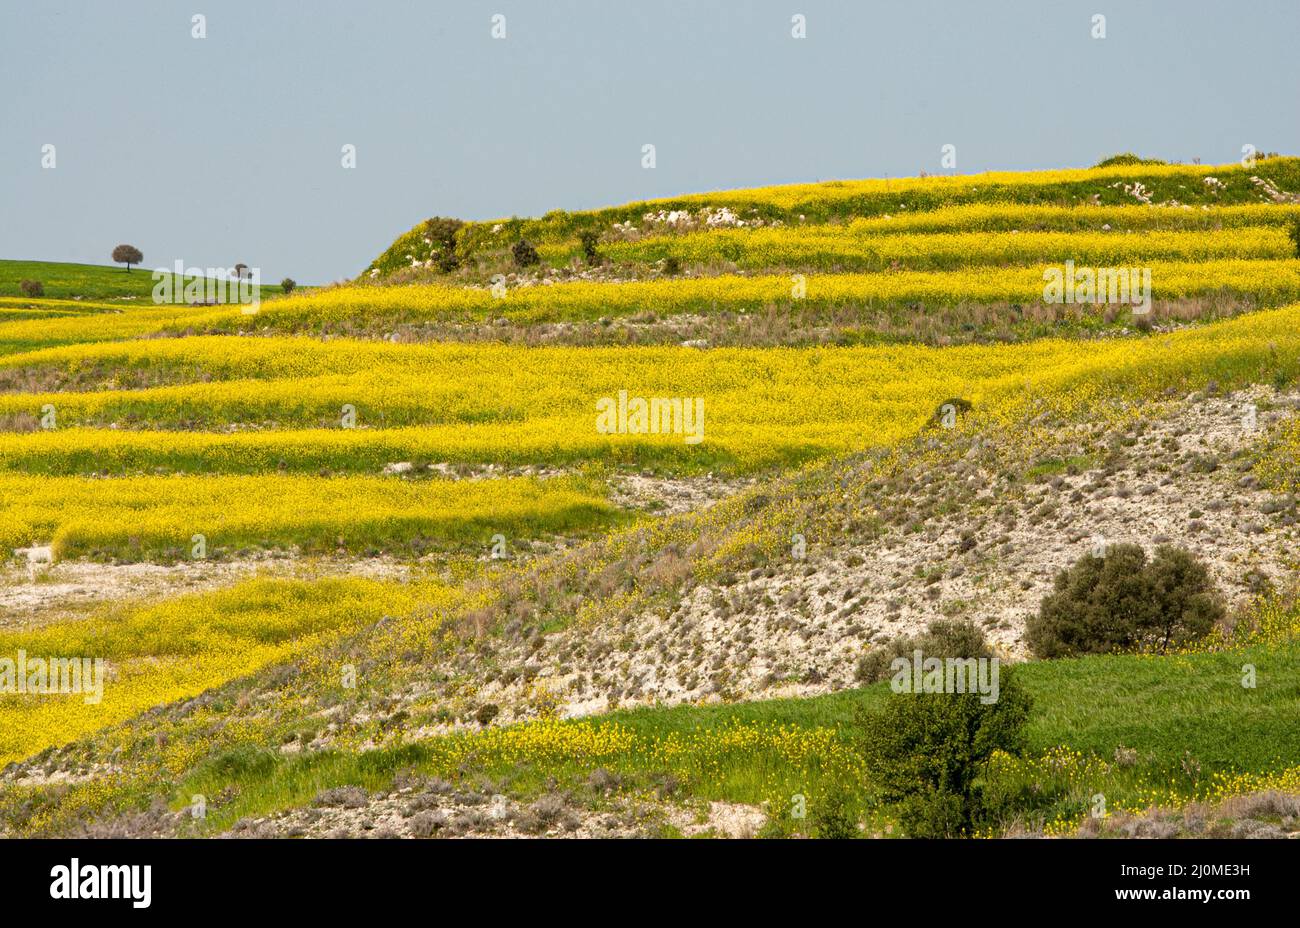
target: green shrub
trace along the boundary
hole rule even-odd
[[[812,810],[811,823],[813,835],[820,839],[839,840],[859,837],[857,818],[851,810],[851,806],[844,792],[836,790],[814,802]]]
[[[939,619],[931,622],[924,633],[914,636],[898,636],[882,646],[873,649],[861,658],[855,676],[860,683],[872,683],[891,678],[891,662],[900,657],[911,658],[915,650],[920,649],[926,657],[949,658],[969,658],[992,657],[993,653],[982,631],[970,621]]]
[[[893,693],[880,713],[860,713],[862,755],[868,780],[878,786],[882,800],[895,806],[902,829],[911,838],[968,836],[987,819],[981,778],[994,751],[1021,754],[1025,743],[1024,730],[1033,702],[1008,668],[1000,668],[998,700],[987,705],[978,693]]]
[[[442,272],[450,272],[460,264],[457,252],[457,236],[464,225],[463,221],[449,217],[433,217],[425,222],[425,236],[429,241],[431,258]]]
[[[1143,158],[1131,152],[1126,152],[1106,158],[1094,165],[1095,168],[1123,165],[1164,165],[1168,163],[1164,160]]]
[[[583,250],[585,259],[588,265],[595,266],[601,264],[602,260],[597,248],[598,242],[598,234],[592,230],[585,230],[580,233],[579,237]]]
[[[290,294],[297,286],[296,282],[291,278],[286,277],[281,281],[280,286],[284,294]]]
[[[681,272],[681,267],[680,260],[675,256],[670,255],[663,260],[663,271],[665,275],[674,276]]]
[[[513,257],[517,266],[523,268],[536,265],[540,262],[540,258],[534,246],[525,239],[521,239],[512,246]]]
[[[20,289],[23,294],[29,297],[40,297],[44,296],[44,289],[43,285],[40,281],[23,279],[20,283]]]
[[[1112,545],[1102,558],[1087,554],[1055,578],[1053,591],[1043,599],[1038,613],[1027,622],[1026,640],[1034,655],[1047,658],[1142,649],[1164,653],[1204,636],[1227,612],[1203,563],[1185,550],[1162,545],[1150,561],[1141,547],[1131,544]]]
[[[946,407],[951,407],[951,414],[954,420],[971,412],[974,407],[973,403],[960,397],[953,397],[945,400],[937,406],[928,424],[934,426],[942,426],[950,410]]]

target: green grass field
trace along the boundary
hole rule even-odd
[[[21,282],[25,280],[39,281],[44,286],[44,297],[50,299],[117,300],[125,302],[151,303],[154,286],[153,266],[134,267],[128,272],[124,266],[106,266],[56,262],[0,260],[0,297],[22,297]],[[263,283],[262,290],[264,296],[281,293],[280,285]],[[186,276],[185,282],[194,279]]]
[[[463,735],[355,754],[330,752],[298,758],[240,748],[208,760],[176,788],[177,809],[194,793],[240,797],[207,823],[217,831],[239,818],[303,804],[323,790],[348,783],[385,791],[401,771],[458,779],[488,778],[525,797],[559,787],[580,791],[594,768],[617,774],[631,790],[673,778],[686,798],[760,804],[798,793],[816,796],[839,792],[857,797],[869,816],[875,803],[853,767],[858,713],[878,710],[891,695],[887,683],[820,697],[615,712],[595,719],[550,724],[552,750],[534,748],[523,761],[514,742],[495,733]],[[1034,700],[1026,756],[1000,765],[992,786],[1015,799],[1016,811],[1047,822],[1078,819],[1099,792],[1113,809],[1142,809],[1148,805],[1214,797],[1237,776],[1286,778],[1300,747],[1300,650],[1292,644],[1172,657],[1120,655],[1025,663],[1014,670]],[[1255,689],[1241,686],[1241,665],[1254,664],[1259,676]],[[1133,763],[1115,763],[1117,748],[1135,751]],[[631,735],[620,742],[598,734],[612,727]],[[767,732],[765,739],[737,737],[732,732]],[[576,728],[568,737],[553,732]]]

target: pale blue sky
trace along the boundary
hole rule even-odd
[[[432,214],[478,219],[585,208],[706,189],[939,170],[940,146],[957,145],[958,173],[1084,165],[1124,149],[1178,161],[1233,162],[1244,145],[1300,154],[1300,2],[969,0],[716,0],[496,0],[441,1],[207,0],[136,2],[2,0],[0,15],[0,257],[108,263],[112,246],[126,241],[143,249],[146,265],[261,266],[265,279],[319,283],[355,275],[399,233]],[[191,39],[192,14],[207,15],[207,39]],[[641,145],[657,145],[658,167],[641,169]],[[1092,14],[1106,14],[1107,38],[1090,38]],[[807,16],[807,39],[789,37],[794,13]],[[506,15],[507,39],[490,37],[492,14]],[[356,170],[339,166],[345,143],[357,145]],[[56,145],[57,168],[41,169],[44,144]]]

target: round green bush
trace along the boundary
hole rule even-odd
[[[1055,578],[1053,591],[1043,599],[1038,613],[1027,622],[1026,641],[1035,657],[1050,658],[1146,649],[1165,654],[1203,636],[1227,613],[1204,564],[1185,550],[1162,545],[1150,561],[1140,545],[1120,544],[1110,547],[1101,558],[1088,553]]]

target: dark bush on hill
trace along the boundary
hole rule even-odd
[[[457,235],[464,225],[463,221],[449,217],[433,217],[425,222],[426,237],[430,240],[432,258],[441,272],[450,272],[460,265],[456,249]]]
[[[1049,658],[1140,649],[1165,653],[1206,635],[1226,611],[1204,564],[1185,550],[1162,545],[1150,561],[1141,547],[1130,544],[1113,545],[1101,558],[1088,553],[1055,578],[1053,592],[1044,597],[1038,613],[1027,622],[1026,642],[1037,657]]]
[[[585,230],[580,233],[579,237],[583,250],[585,259],[588,265],[595,266],[601,264],[602,260],[597,248],[598,242],[598,234],[592,230]]]
[[[1164,160],[1143,158],[1131,152],[1127,152],[1107,157],[1093,166],[1099,168],[1123,165],[1164,165],[1168,163]]]
[[[515,263],[519,268],[523,268],[536,265],[540,262],[540,258],[534,246],[525,239],[521,239],[512,247],[512,251]]]

